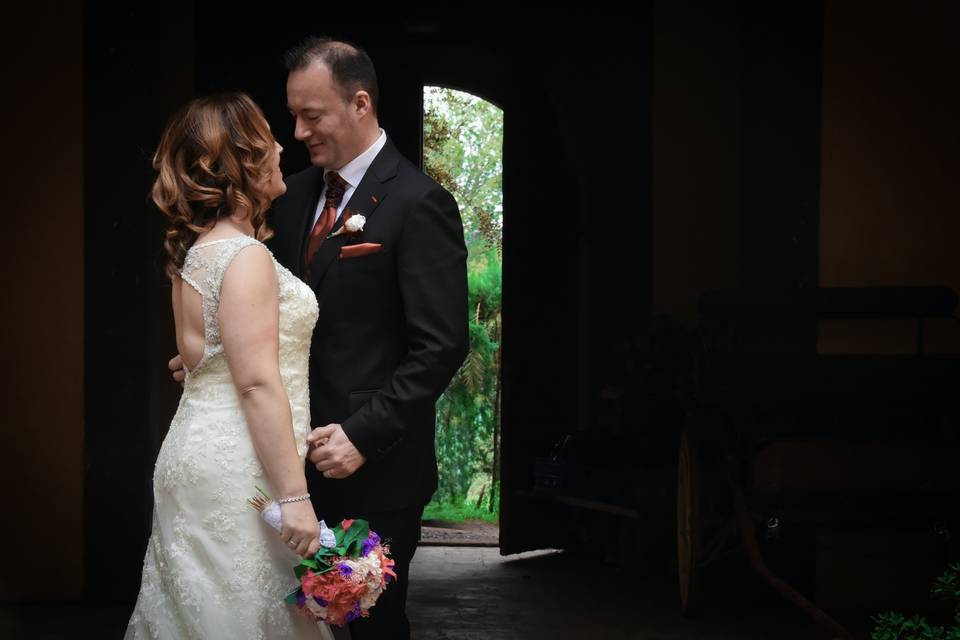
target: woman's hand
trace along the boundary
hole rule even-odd
[[[320,526],[311,502],[307,500],[281,504],[282,524],[281,537],[291,550],[304,557],[311,557],[320,549],[319,537],[320,533]]]

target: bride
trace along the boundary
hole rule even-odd
[[[280,148],[260,110],[245,94],[231,93],[193,100],[171,118],[153,161],[158,174],[151,196],[167,218],[166,243],[178,351],[185,364],[186,377],[180,402],[157,458],[153,479],[154,497],[153,525],[144,560],[140,591],[125,638],[214,639],[333,638],[329,628],[300,616],[282,598],[298,585],[291,567],[319,549],[319,525],[308,495],[304,467],[309,430],[308,355],[318,308],[312,289],[276,262],[262,241],[270,237],[265,214],[273,199],[286,191],[279,166]],[[254,495],[259,485],[281,502],[283,528],[279,536],[245,501]]]

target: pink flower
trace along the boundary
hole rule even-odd
[[[388,583],[387,576],[391,576],[395,580],[397,576],[393,569],[395,566],[395,561],[384,555],[382,547],[377,547],[378,554],[380,558],[381,566],[384,576],[384,584]]]
[[[318,574],[309,569],[301,576],[301,584],[304,594],[308,597],[316,597],[326,602],[326,619],[330,624],[341,625],[348,621],[347,615],[356,608],[368,589],[365,583],[354,583],[338,571],[333,570]],[[332,562],[342,562],[345,558],[332,558]],[[367,612],[361,611],[360,615],[367,616]]]

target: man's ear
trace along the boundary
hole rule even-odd
[[[372,104],[369,93],[364,90],[359,90],[354,95],[352,103],[358,115],[364,116],[372,112]]]

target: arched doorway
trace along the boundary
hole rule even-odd
[[[468,275],[471,349],[465,361],[437,404],[437,451],[440,487],[423,515],[425,522],[460,522],[487,523],[485,541],[494,540],[499,513],[500,444],[502,288],[503,170],[503,109],[476,95],[449,87],[425,86],[423,92],[423,170],[453,194],[460,208],[468,252]]]

